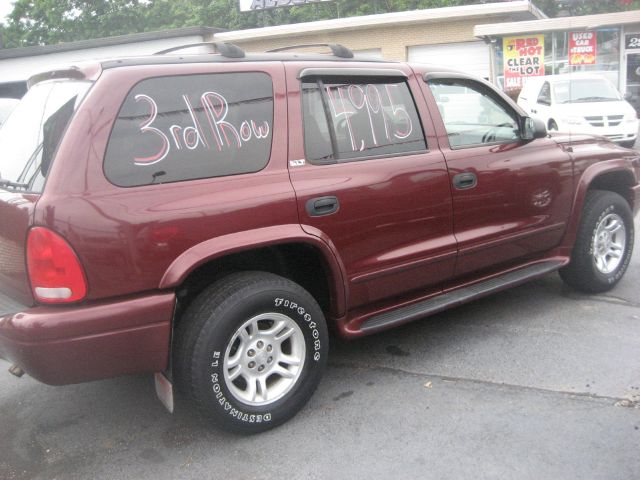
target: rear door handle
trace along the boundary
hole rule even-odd
[[[477,185],[477,177],[475,173],[469,172],[466,172],[458,174],[453,177],[453,184],[456,189],[460,190],[472,188]]]
[[[327,196],[323,197],[318,197],[311,199],[307,201],[306,206],[307,213],[311,216],[321,216],[328,215],[334,213],[338,211],[340,206],[339,201],[336,196]]]

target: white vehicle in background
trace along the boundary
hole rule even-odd
[[[600,75],[576,73],[541,77],[530,77],[520,93],[517,103],[529,114],[544,121],[548,129],[568,133],[601,135],[625,147],[634,146],[638,133],[638,119],[635,109],[627,102],[610,81]]]
[[[0,98],[0,127],[19,102],[19,100],[11,98]]]

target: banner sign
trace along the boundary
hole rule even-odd
[[[528,35],[528,36],[504,37],[503,40],[504,90],[521,89],[527,77],[536,76],[544,76],[544,35]]]
[[[239,0],[239,7],[241,12],[258,11],[278,7],[304,5],[314,3],[324,2],[333,0]]]
[[[592,65],[596,63],[596,56],[597,32],[569,32],[569,65]]]
[[[639,49],[640,47],[640,33],[635,33],[631,34],[627,34],[625,37],[625,47],[628,49]]]

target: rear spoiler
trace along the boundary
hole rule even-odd
[[[54,79],[64,79],[81,80],[86,79],[85,73],[80,69],[76,67],[69,67],[69,68],[54,70],[41,73],[31,76],[27,81],[27,89],[31,89],[34,85],[43,81]]]

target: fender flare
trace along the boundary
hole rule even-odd
[[[596,178],[604,174],[619,172],[627,173],[633,177],[637,185],[638,181],[633,167],[632,160],[626,159],[614,159],[595,163],[587,167],[576,184],[575,193],[570,215],[562,244],[564,246],[572,249],[575,242],[584,204],[589,187]]]
[[[332,300],[332,313],[338,316],[345,315],[347,300],[346,274],[344,266],[333,243],[320,231],[312,227],[306,227],[304,231],[299,224],[287,224],[261,228],[224,235],[210,239],[192,246],[176,258],[166,270],[159,284],[159,289],[170,289],[178,286],[198,267],[210,261],[228,255],[252,249],[287,243],[306,243],[318,249],[330,271],[329,287]],[[305,232],[309,230],[312,234]]]

